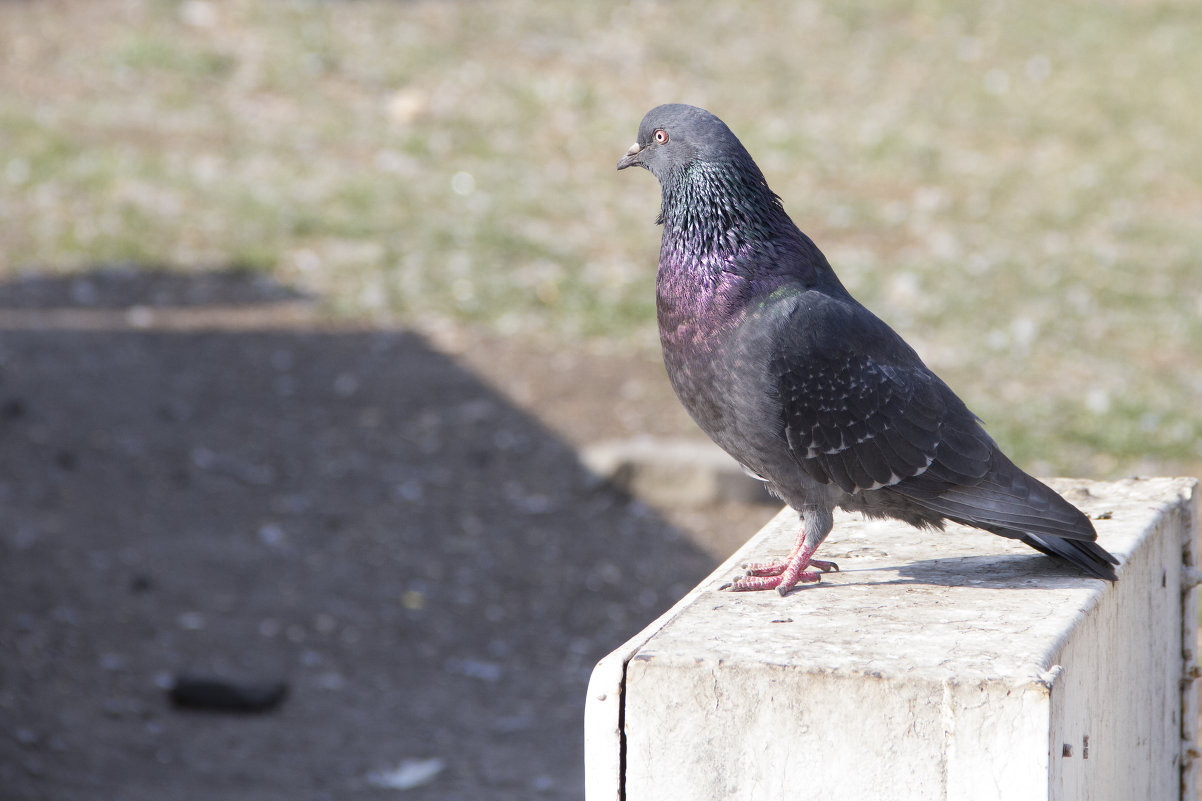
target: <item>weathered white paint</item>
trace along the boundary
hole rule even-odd
[[[1190,583],[1197,513],[1193,479],[1146,479],[1114,482],[1059,481],[1052,484],[1094,519],[1102,543],[1123,561],[1117,585],[1082,577],[1017,543],[964,527],[923,533],[901,524],[841,514],[820,556],[838,561],[843,571],[782,598],[773,592],[733,594],[717,590],[746,561],[760,561],[788,551],[798,522],[786,509],[722,567],[646,630],[599,663],[592,677],[586,709],[587,801],[806,798],[942,799],[946,801],[1195,798],[1192,743],[1197,712],[1193,682],[1182,677],[1195,667],[1196,601]]]

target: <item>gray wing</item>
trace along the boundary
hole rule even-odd
[[[785,436],[795,459],[810,476],[822,483],[833,483],[848,493],[899,486],[934,469],[936,473],[922,485],[921,494],[933,496],[957,484],[976,484],[987,474],[995,446],[971,412],[890,328],[857,303],[806,292],[782,329],[769,366],[776,382]]]
[[[804,292],[780,334],[769,365],[777,382],[784,434],[795,461],[817,482],[836,485],[848,494],[879,489],[932,512],[932,519],[946,518],[1023,541],[1040,550],[1066,558],[1094,574],[1113,579],[1113,557],[1093,543],[1097,536],[1088,518],[1044,484],[1017,468],[1000,450],[966,406],[893,330],[853,300]]]

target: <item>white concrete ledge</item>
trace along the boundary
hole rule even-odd
[[[1101,543],[1122,561],[1117,585],[1085,578],[1018,543],[964,527],[925,533],[901,524],[840,515],[820,557],[837,561],[843,571],[789,594],[718,592],[743,562],[782,556],[793,542],[797,517],[787,509],[665,615],[596,665],[586,705],[587,801],[773,798],[944,799],[948,801],[1195,798],[1196,637],[1196,480],[1156,478],[1105,483],[1063,480],[1051,483],[1095,520]]]

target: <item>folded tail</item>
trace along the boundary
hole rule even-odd
[[[910,496],[911,500],[954,521],[1023,542],[1041,552],[1068,562],[1092,576],[1111,581],[1118,580],[1114,567],[1119,561],[1096,542],[1096,531],[1087,516],[1044,484],[1016,467],[1001,451],[994,448],[989,472],[978,482],[968,485],[954,483],[953,477],[943,486],[931,485],[939,480],[939,464],[932,464],[924,486],[914,487],[918,492],[908,492],[905,482],[891,489]]]

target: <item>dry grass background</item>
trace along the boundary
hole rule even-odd
[[[12,0],[0,4],[0,277],[89,271],[111,264],[181,272],[240,266],[316,294],[329,312],[424,328],[449,323],[570,349],[598,345],[654,359],[652,291],[658,190],[647,176],[613,173],[645,109],[664,101],[709,106],[741,134],[796,220],[823,247],[852,291],[901,331],[962,394],[1019,461],[1039,472],[1107,477],[1134,472],[1197,473],[1202,466],[1202,114],[1201,7],[1189,2],[895,2],[637,3],[248,0]]]
[[[657,361],[653,292],[658,192],[652,177],[614,171],[644,112],[658,102],[684,101],[712,108],[743,138],[795,219],[825,249],[847,286],[910,341],[984,419],[1013,457],[1038,475],[1202,474],[1202,7],[1192,2],[682,2],[613,5],[531,0],[0,0],[0,307],[65,290],[73,307],[120,305],[123,287],[144,296],[198,294],[127,318],[122,310],[35,318],[34,331],[8,324],[25,309],[0,308],[0,428],[7,432],[0,547],[11,601],[0,621],[1,705],[12,715],[0,774],[20,781],[16,797],[94,798],[98,787],[129,798],[202,797],[233,786],[243,798],[381,798],[362,776],[406,754],[446,758],[440,780],[413,791],[413,798],[578,798],[580,701],[590,664],[708,570],[769,508],[666,510],[665,517],[616,493],[581,493],[566,442],[576,445],[618,432],[678,433],[684,415],[668,395]],[[298,698],[273,719],[179,719],[161,709],[161,670],[197,661],[201,666],[283,664],[294,678]],[[229,492],[214,453],[282,465],[278,481]],[[364,320],[386,331],[315,325],[308,309],[295,319],[270,316],[293,289],[314,299],[329,321]],[[37,329],[36,322],[120,318],[119,331]],[[460,673],[471,658],[508,670],[504,688]],[[213,625],[201,632],[179,631],[178,615],[204,610]],[[154,590],[126,591],[122,577],[134,569],[154,575]],[[425,332],[459,360],[455,365],[402,330]],[[269,634],[260,622],[292,621],[296,642]],[[138,320],[196,336],[139,335]],[[354,553],[311,572],[309,557]],[[230,302],[224,311],[204,305],[210,288]],[[341,631],[371,632],[352,645]]]

